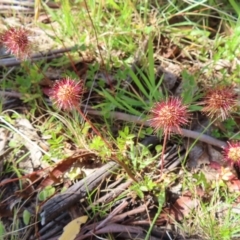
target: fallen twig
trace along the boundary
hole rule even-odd
[[[97,186],[98,186],[100,182],[108,176],[112,174],[119,166],[117,163],[113,162],[108,162],[108,163],[82,180],[78,182],[71,187],[63,193],[58,194],[56,195],[44,204],[41,208],[41,224],[44,225],[46,224],[63,212],[67,210],[70,206],[78,202],[80,200],[79,199],[83,198]]]
[[[226,142],[222,141],[202,133],[194,131],[181,128],[180,127],[181,133],[184,137],[186,137],[196,139],[198,140],[209,144],[220,148],[223,148],[228,145],[227,144]],[[118,119],[116,120],[121,120],[130,122],[134,122],[134,123],[146,126],[151,126],[149,121],[146,120],[140,117],[119,112],[110,112],[109,114],[111,118]],[[99,111],[88,107],[87,110],[88,113],[92,115],[102,116],[103,114]]]
[[[108,193],[102,197],[100,198],[92,204],[89,206],[88,206],[87,210],[89,210],[95,205],[99,203],[105,204],[109,202],[110,202],[117,197],[133,183],[133,181],[134,180],[130,179],[129,180],[123,183],[114,189],[113,189]]]
[[[72,47],[68,48],[66,48],[49,51],[41,53],[34,54],[30,56],[30,61],[34,62],[36,61],[43,60],[47,60],[54,59],[58,57],[61,57],[63,53],[71,51],[74,48]],[[20,66],[22,61],[18,59],[14,58],[16,57],[12,57],[10,58],[6,58],[0,59],[0,67],[5,67]]]

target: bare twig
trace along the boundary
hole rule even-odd
[[[71,51],[74,48],[72,47],[68,48],[65,48],[49,51],[41,53],[34,54],[30,56],[31,61],[33,62],[41,60],[47,60],[54,59],[58,57],[61,57],[63,53]],[[7,67],[16,66],[20,66],[22,61],[18,59],[14,58],[16,57],[12,57],[10,58],[6,58],[0,59],[0,67]]]
[[[130,179],[129,180],[123,183],[116,188],[112,190],[107,194],[100,198],[92,204],[89,206],[88,206],[87,210],[89,210],[95,205],[99,203],[101,203],[105,204],[112,201],[114,199],[118,196],[125,190],[134,182],[132,181],[134,180]]]
[[[207,135],[194,131],[181,128],[181,135],[183,135],[185,137],[196,139],[198,140],[209,144],[220,148],[223,148],[228,145],[227,144],[226,142],[222,141]],[[147,126],[151,126],[149,121],[146,120],[140,117],[119,112],[111,112],[110,115],[110,117],[115,119],[120,120],[131,122],[142,125]],[[102,113],[99,111],[88,107],[87,110],[88,113],[93,115],[102,116]]]
[[[147,203],[127,212],[123,213],[119,215],[114,216],[111,221],[112,222],[116,222],[120,221],[129,216],[144,212],[148,206],[150,202],[149,200]]]
[[[108,224],[107,223],[111,221],[112,217],[113,219],[115,215],[126,208],[128,204],[128,203],[126,200],[124,201],[109,214],[107,218],[103,220],[100,224],[96,226],[95,230],[98,230],[104,226]]]

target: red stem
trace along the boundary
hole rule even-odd
[[[108,142],[106,141],[105,140],[100,133],[87,118],[83,112],[82,112],[80,108],[76,108],[76,109],[81,116],[91,127],[96,134],[101,137],[101,138],[104,142],[109,148],[109,149],[113,149],[112,148]]]

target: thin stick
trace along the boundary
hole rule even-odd
[[[199,132],[194,131],[186,129],[180,128],[182,136],[190,138],[197,139],[201,141],[220,148],[223,148],[227,146],[227,143],[225,142]],[[146,126],[151,126],[149,121],[146,120],[140,117],[119,112],[111,112],[110,115],[110,117],[115,119],[120,120],[131,122],[135,122],[134,123]],[[87,107],[87,111],[88,113],[93,115],[102,116],[103,114],[99,111],[93,109],[89,107]]]

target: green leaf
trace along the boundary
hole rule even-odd
[[[28,225],[30,221],[31,217],[31,213],[27,210],[25,209],[23,213],[23,221],[25,225]]]
[[[137,76],[132,70],[133,69],[130,69],[126,64],[125,67],[129,69],[129,74],[132,79],[139,89],[145,96],[146,97],[150,96],[149,95],[145,89],[145,88],[142,84],[140,80],[139,80]]]
[[[19,144],[16,140],[12,139],[10,140],[8,145],[10,145],[8,146],[14,148],[18,146],[19,146]]]
[[[148,187],[146,186],[140,186],[140,190],[144,192],[147,192],[148,191]]]
[[[125,132],[123,131],[119,131],[119,136],[122,136],[120,137],[125,138],[126,136]]]
[[[50,197],[55,193],[55,188],[51,186],[48,186],[46,187],[39,193],[38,198],[40,201],[44,201]]]
[[[201,111],[203,107],[198,105],[190,105],[189,108],[190,111],[195,111],[193,112],[197,111]]]
[[[122,105],[118,102],[117,103],[116,98],[111,95],[107,90],[103,89],[102,88],[103,94],[103,96],[107,99],[113,104],[117,107],[121,109],[123,109]]]
[[[148,135],[154,134],[153,133],[153,129],[150,127],[149,127],[145,129],[145,133]]]
[[[1,240],[5,238],[1,238],[4,236],[6,232],[5,233],[5,228],[2,221],[0,221],[0,238]]]
[[[17,75],[16,78],[15,77],[17,83],[22,87],[28,89],[30,88],[32,83],[27,78],[27,81],[24,77],[20,76]]]
[[[128,104],[128,102],[123,100],[122,103],[125,107],[125,108],[122,108],[125,110],[127,109],[124,109],[127,108],[128,112],[129,110],[129,113],[137,116],[141,115],[141,112],[138,111],[131,107],[132,106]]]
[[[237,2],[234,0],[229,0],[229,1],[233,8],[236,12],[239,17],[240,15],[240,9],[239,2]]]
[[[187,104],[191,104],[193,102],[193,98],[198,89],[197,84],[193,76],[194,75],[189,74],[185,69],[182,73],[182,91],[181,95],[184,103]]]
[[[165,189],[163,188],[158,195],[158,205],[159,203],[158,213],[160,213],[164,204],[166,200]]]
[[[152,86],[156,85],[155,84],[155,77],[154,62],[154,57],[153,46],[152,39],[149,39],[148,44],[148,62],[149,66],[148,70],[149,74],[149,79],[151,83]]]
[[[155,146],[155,148],[156,152],[157,150],[157,153],[160,153],[162,150],[162,145],[159,145]]]
[[[143,105],[143,103],[146,104],[146,101],[142,100],[144,99],[139,100],[141,99],[134,99],[125,95],[124,94],[121,98],[122,100],[126,102],[131,104],[131,106],[140,107],[144,106]],[[125,93],[129,95],[129,93],[127,92]],[[136,96],[134,97],[136,98]]]

